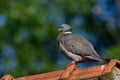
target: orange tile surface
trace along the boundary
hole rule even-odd
[[[75,69],[76,65],[74,64],[72,64],[66,67],[66,69],[64,70],[55,71],[41,74],[39,74],[28,76],[17,78],[16,77],[16,80],[75,80],[90,78],[95,77],[106,74],[111,72],[112,70],[116,65],[118,61],[119,60],[114,59],[112,60],[107,64],[98,66],[97,66],[81,69]],[[8,75],[6,75],[1,79],[4,80],[15,80],[12,76]]]
[[[60,77],[62,79],[69,79],[70,74],[72,73],[76,66],[75,64],[71,64],[67,66],[66,69],[65,69]]]
[[[33,75],[19,78],[15,78],[18,80],[55,80],[59,79],[59,78],[63,72],[63,70],[59,70],[59,71],[50,72],[41,74]]]

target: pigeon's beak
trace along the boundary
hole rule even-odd
[[[62,30],[61,26],[58,30],[58,31],[62,31]]]

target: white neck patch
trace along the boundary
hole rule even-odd
[[[71,34],[73,32],[67,31],[69,32],[64,32],[64,34]]]

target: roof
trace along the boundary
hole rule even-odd
[[[45,73],[39,74],[27,76],[18,78],[14,78],[10,75],[6,75],[2,77],[4,78],[1,79],[6,80],[12,80],[10,79],[15,80],[13,79],[20,80],[56,80],[60,79],[64,80],[62,79],[69,80],[78,80],[92,78],[99,76],[106,75],[104,74],[109,74],[113,69],[113,68],[117,66],[118,68],[118,60],[115,59],[111,60],[108,64],[97,66],[95,66],[87,68],[82,69],[78,68],[77,69],[75,64],[71,64],[68,66],[67,66],[65,70],[61,70]]]

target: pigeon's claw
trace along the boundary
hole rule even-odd
[[[73,60],[70,64],[75,64],[77,63]]]

